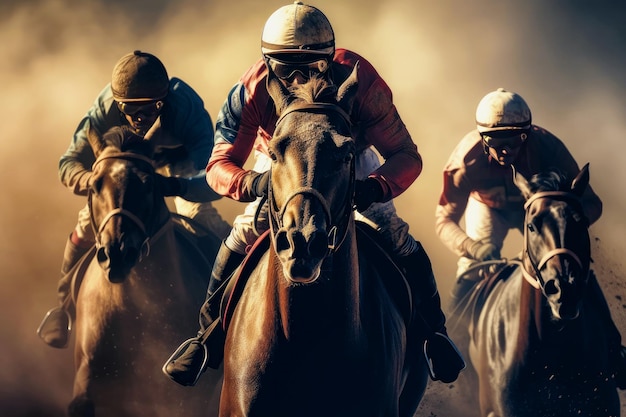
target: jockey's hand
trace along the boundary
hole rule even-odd
[[[251,170],[246,173],[242,180],[243,195],[249,196],[253,199],[259,197],[266,197],[268,193],[270,174],[269,170],[265,172],[261,173]],[[250,199],[245,201],[251,201]]]
[[[169,177],[158,174],[156,174],[157,185],[161,189],[163,196],[181,196],[185,194],[186,190],[187,180],[183,178],[173,177]]]
[[[253,180],[253,190],[257,197],[266,197],[268,194],[269,183],[270,177],[270,170],[264,172],[257,175]]]
[[[383,195],[383,190],[378,180],[372,178],[368,178],[364,180],[355,180],[354,203],[357,211],[361,213],[371,206],[373,203],[382,201]]]
[[[474,259],[478,261],[498,260],[501,259],[500,251],[494,244],[487,242],[472,242],[469,246],[467,250],[470,256]]]
[[[441,381],[445,383],[449,383],[453,382],[457,379],[459,374],[466,366],[464,359],[453,342],[449,339],[444,328],[443,332],[435,332],[424,342],[424,351],[428,364],[430,376],[433,381]]]

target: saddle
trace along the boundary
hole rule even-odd
[[[362,221],[356,221],[356,233],[360,259],[366,259],[371,263],[367,266],[384,272],[383,283],[407,324],[410,322],[412,316],[413,302],[409,285],[401,269],[394,261],[388,251],[377,242],[381,240],[378,231]],[[256,266],[271,244],[269,229],[259,237],[249,251],[241,266],[234,274],[227,285],[221,300],[220,313],[223,331],[227,332],[235,307],[243,292],[251,272]]]

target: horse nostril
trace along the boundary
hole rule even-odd
[[[544,291],[547,297],[548,296],[549,296],[557,294],[560,290],[556,280],[550,280],[545,283],[544,287]]]
[[[321,258],[325,256],[327,252],[328,248],[328,236],[324,233],[315,233],[310,240],[308,247],[308,251],[310,255],[314,257]]]
[[[130,248],[123,253],[123,265],[131,267],[135,264],[139,257],[139,251],[135,248]]]
[[[98,263],[104,267],[110,262],[110,259],[107,253],[107,251],[105,247],[99,247],[96,253],[96,256]]]
[[[275,242],[276,240],[276,251],[279,253],[283,251],[288,250],[290,246],[289,240],[288,239],[286,230],[282,229],[276,233]]]

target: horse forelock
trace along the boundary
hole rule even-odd
[[[529,184],[533,193],[547,191],[567,191],[566,181],[566,177],[560,172],[556,171],[548,171],[546,172],[541,172],[533,175],[529,181]]]
[[[305,84],[296,84],[290,87],[289,90],[295,100],[301,99],[307,103],[336,103],[337,86],[328,81],[326,78],[319,76],[313,76]]]

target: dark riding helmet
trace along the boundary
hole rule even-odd
[[[163,99],[167,95],[169,88],[169,78],[166,70],[163,64],[155,55],[137,50],[124,56],[118,61],[113,70],[111,85],[114,99],[119,102],[135,102],[154,101]]]

